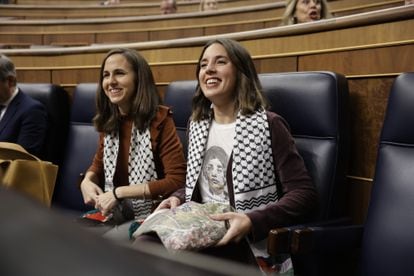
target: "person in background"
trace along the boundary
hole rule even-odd
[[[160,8],[161,14],[172,14],[177,12],[177,7],[176,0],[162,0],[160,4]]]
[[[200,3],[200,11],[206,11],[217,10],[218,8],[218,1],[216,0],[201,0]]]
[[[101,3],[101,4],[106,6],[111,5],[115,5],[120,4],[120,0],[108,0]]]
[[[174,191],[182,187],[185,182],[185,176],[186,164],[182,146],[177,134],[170,109],[162,105],[153,77],[150,67],[144,58],[134,50],[123,48],[110,50],[101,64],[99,85],[97,91],[97,113],[93,120],[95,127],[100,134],[98,148],[92,163],[80,185],[81,190],[85,204],[92,205],[106,217],[114,219],[117,226],[104,228],[104,237],[121,242],[129,242],[128,230],[133,219],[138,220],[144,219],[153,209],[153,200],[167,197]]]
[[[43,104],[27,95],[17,87],[17,76],[15,66],[13,62],[6,56],[0,53],[0,142],[6,142],[15,143],[20,145],[30,153],[39,157],[44,146],[48,125],[48,118],[46,109]]]
[[[160,203],[158,210],[165,208],[174,208],[185,202],[194,201],[202,203],[227,201],[236,211],[211,216],[215,221],[229,221],[229,228],[223,238],[217,243],[217,247],[208,248],[204,253],[246,263],[254,264],[256,259],[252,257],[252,251],[256,258],[268,258],[266,239],[271,229],[278,227],[304,222],[316,213],[318,205],[318,197],[302,158],[298,152],[286,121],[279,115],[266,110],[268,104],[262,92],[261,84],[252,59],[247,50],[237,42],[230,39],[220,38],[208,42],[204,47],[199,58],[196,71],[198,82],[192,104],[192,113],[189,125],[189,142],[186,181],[185,186]],[[211,194],[208,179],[202,176],[210,149],[218,152],[217,148],[221,148],[227,155],[226,171],[220,170],[225,176],[224,183],[226,192],[218,194],[223,197],[217,200],[217,194]]]
[[[285,11],[283,15],[281,25],[289,25],[309,22],[316,21],[323,19],[331,18],[332,16],[330,12],[328,7],[327,0],[288,0],[287,2]]]

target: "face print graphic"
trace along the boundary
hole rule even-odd
[[[228,195],[226,179],[226,171],[228,160],[228,156],[222,148],[215,146],[209,148],[205,156],[203,167],[203,175],[206,180],[208,184],[210,193],[214,196],[218,196],[227,199]]]

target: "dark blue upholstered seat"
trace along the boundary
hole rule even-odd
[[[414,194],[414,91],[414,72],[402,74],[396,79],[390,92],[389,100],[381,135],[378,152],[376,168],[368,213],[363,236],[360,268],[361,275],[414,275],[414,263],[411,258],[414,254],[414,237],[411,230],[414,225],[414,210],[413,206]]]
[[[92,123],[92,119],[96,113],[95,100],[97,87],[97,83],[83,83],[77,85],[73,95],[73,100],[71,110],[68,135],[63,162],[60,168],[52,204],[64,208],[82,211],[90,208],[83,203],[82,195],[78,187],[80,179],[80,174],[85,172],[90,165],[97,148],[98,140],[98,133],[95,129]]]
[[[66,142],[69,119],[69,112],[70,105],[68,93],[60,86],[58,85],[47,83],[18,83],[18,87],[26,94],[43,103],[46,108],[48,115],[48,128],[44,148],[39,158],[49,161],[59,166],[62,164],[63,152]]]
[[[341,227],[314,227],[296,232],[293,238],[298,246],[298,252],[302,254],[322,254],[343,257],[342,266],[335,271],[325,269],[329,262],[321,262],[321,271],[326,275],[337,275],[351,264],[347,258],[360,248],[360,255],[358,259],[359,275],[369,276],[384,275],[414,275],[414,263],[411,258],[414,254],[414,237],[411,229],[414,224],[414,211],[412,207],[414,198],[414,127],[414,73],[404,73],[396,78],[390,92],[388,104],[380,137],[376,165],[367,217],[365,225],[353,225]]]
[[[349,147],[349,134],[347,104],[349,95],[347,82],[344,76],[330,72],[294,72],[290,73],[282,73],[260,74],[259,76],[265,94],[269,100],[271,106],[270,110],[275,112],[284,117],[290,125],[291,132],[295,139],[298,149],[303,157],[319,193],[321,205],[319,219],[326,219],[342,215],[345,179],[348,158],[347,154]],[[165,104],[172,107],[174,120],[178,132],[185,149],[187,145],[186,136],[187,124],[191,111],[191,102],[197,84],[195,80],[188,81],[175,81],[168,86],[164,100]]]

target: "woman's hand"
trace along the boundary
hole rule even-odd
[[[108,216],[111,212],[114,207],[116,206],[117,202],[117,201],[112,191],[108,192],[106,192],[101,194],[97,196],[97,198],[95,206],[96,209],[99,209],[104,216]]]
[[[85,204],[95,206],[98,195],[102,194],[103,193],[102,189],[88,178],[85,177],[83,181],[81,183],[80,187],[84,201]]]
[[[226,233],[220,241],[215,246],[220,246],[228,244],[230,242],[239,242],[243,238],[250,232],[252,227],[252,223],[250,219],[246,214],[242,213],[230,212],[226,212],[228,213],[209,215],[213,220],[222,221],[228,221],[229,227]]]
[[[157,211],[163,209],[171,209],[179,206],[181,203],[179,198],[174,196],[172,196],[162,201],[154,211]]]

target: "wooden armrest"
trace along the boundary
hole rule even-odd
[[[275,228],[277,229],[273,229],[269,232],[268,241],[268,253],[273,256],[284,253],[288,253],[290,250],[290,229],[286,228]]]

